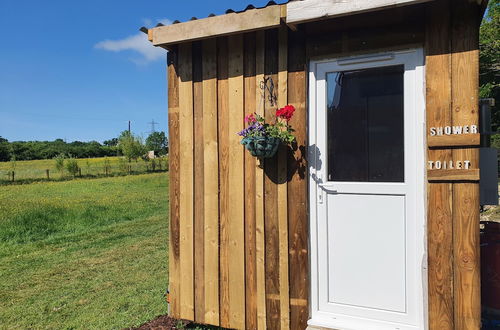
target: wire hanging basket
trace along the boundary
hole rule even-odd
[[[260,158],[272,158],[276,153],[281,142],[279,138],[267,136],[261,136],[257,137],[246,137],[242,139],[241,144],[245,146],[246,149],[250,152],[252,156]]]

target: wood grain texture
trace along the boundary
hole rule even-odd
[[[255,199],[256,235],[256,258],[257,262],[256,269],[257,322],[257,329],[266,329],[266,312],[265,277],[265,232],[264,193],[264,172],[260,161],[256,161],[255,185],[256,201]],[[256,81],[255,86],[256,94],[256,98],[255,102],[256,108],[255,112],[259,115],[263,117],[265,104],[264,92],[261,88],[261,84],[264,80],[265,44],[265,31],[256,31]]]
[[[454,135],[432,136],[428,136],[427,143],[429,147],[446,147],[465,146],[463,147],[470,146],[480,146],[480,134],[465,134],[461,135]]]
[[[205,280],[204,259],[205,249],[204,238],[205,234],[204,225],[204,148],[203,121],[203,96],[202,55],[201,42],[194,42],[192,46],[193,80],[193,102],[194,124],[194,155],[193,159],[194,165],[194,240],[194,287],[195,298],[194,302],[195,306],[195,321],[199,323],[205,323]]]
[[[391,50],[399,50],[405,47],[413,47],[424,44],[425,34],[425,6],[421,5],[396,8],[382,11],[359,14],[355,16],[340,17],[335,19],[305,24],[302,29],[306,35],[308,58],[331,58],[348,56]]]
[[[287,84],[288,92],[288,102],[296,107],[296,111],[290,123],[295,129],[296,142],[288,156],[288,191],[289,263],[290,321],[290,329],[306,329],[309,316],[309,283],[308,279],[309,260],[308,251],[309,247],[308,236],[308,188],[306,171],[307,167],[306,153],[307,139],[307,114],[306,102],[307,80],[305,45],[305,36],[301,30],[289,33],[288,76]]]
[[[193,232],[194,221],[193,198],[194,198],[193,187],[193,100],[192,63],[192,45],[189,43],[179,45],[179,57],[178,61],[179,83],[179,111],[180,115],[179,119],[180,143],[181,148],[179,157],[180,179],[180,272],[181,276],[180,281],[180,317],[186,319],[194,320],[194,262],[193,258],[194,250],[193,241],[194,237]]]
[[[453,205],[454,223],[453,227],[454,237],[454,257],[455,265],[454,269],[455,317],[455,329],[479,329],[481,325],[480,278],[479,243],[479,191],[478,184],[454,184]],[[452,106],[452,120],[454,125],[464,125],[477,124],[479,119],[478,113],[479,67],[479,30],[479,7],[474,3],[465,0],[453,1],[452,12]],[[479,159],[479,151],[476,147],[466,149],[453,149],[453,160],[467,159],[477,166]]]
[[[290,328],[289,284],[288,251],[288,215],[287,192],[287,160],[288,148],[282,145],[278,151],[278,211],[279,233],[279,274],[280,296],[280,313],[281,319],[280,321],[281,329],[285,330]],[[285,27],[280,27],[278,34],[278,102],[277,107],[280,108],[286,106],[288,101],[287,87],[288,71],[288,29]]]
[[[256,270],[257,266],[256,251],[256,158],[252,156],[249,152],[244,151],[245,163],[245,281],[246,303],[246,329],[257,329],[257,285]],[[256,78],[255,74],[256,68],[256,44],[255,33],[249,33],[244,36],[244,101],[245,115],[256,112]]]
[[[479,184],[458,183],[453,185],[453,213],[454,223],[453,227],[454,243],[454,280],[455,286],[454,290],[455,302],[455,329],[481,329],[480,275],[479,234]]]
[[[230,304],[229,295],[229,252],[230,248],[229,243],[229,224],[230,220],[229,215],[229,136],[229,109],[228,102],[229,98],[228,81],[228,46],[227,37],[217,39],[218,62],[218,79],[217,83],[218,103],[219,169],[219,219],[220,241],[219,256],[220,260],[219,267],[219,275],[220,326],[230,328],[230,321],[229,308]]]
[[[205,300],[204,304],[205,310],[205,322],[214,325],[219,325],[219,231],[219,178],[217,173],[219,168],[218,157],[218,125],[217,96],[217,52],[215,39],[203,40],[203,106],[204,168],[204,232],[204,278]]]
[[[280,6],[270,6],[265,8],[250,10],[240,13],[234,13],[190,21],[153,28],[153,45],[167,45],[181,42],[198,40],[209,37],[220,36],[253,31],[260,29],[275,27],[279,26],[281,13]]]
[[[278,206],[278,187],[277,183],[278,173],[278,167],[276,156],[265,160],[265,178],[264,182],[265,202],[265,265],[266,287],[266,305],[267,327],[271,329],[280,329],[280,301],[271,297],[280,294],[279,273],[279,229]],[[278,86],[278,42],[278,30],[267,30],[265,38],[265,78],[268,80],[267,85],[275,97]],[[265,117],[267,122],[271,122],[275,119],[276,103],[273,97],[272,102],[269,97],[270,93],[266,91],[265,100]]]
[[[463,170],[457,169],[459,170],[427,170],[427,177],[429,181],[479,181],[480,177],[479,169],[475,169]]]
[[[179,78],[177,74],[177,50],[173,49],[168,54],[167,60],[168,68],[168,101],[169,123],[169,197],[170,205],[169,210],[170,214],[169,247],[169,286],[170,308],[170,315],[175,318],[180,318],[180,252],[179,223],[180,219],[179,208],[180,187],[179,158],[180,146],[179,125]]]
[[[452,184],[439,184],[428,184],[428,198],[429,202],[428,215],[428,230],[429,240],[428,244],[429,290],[429,329],[453,329],[454,325],[453,310],[453,245],[452,194]]]
[[[452,188],[450,184],[443,183],[441,184],[427,184],[428,202],[427,237],[428,243],[428,298],[429,330],[454,330],[453,261],[452,208]],[[426,94],[427,128],[452,125],[451,116],[451,66],[450,43],[451,33],[450,28],[451,20],[449,11],[450,3],[446,0],[429,4],[426,11]],[[448,161],[452,159],[451,150],[435,150],[429,149],[427,155],[428,160],[435,160]]]
[[[244,115],[243,42],[243,35],[228,36],[229,51],[228,55],[229,125],[229,151],[230,155],[228,168],[229,186],[228,194],[229,206],[229,255],[229,280],[230,322],[231,328],[245,328],[245,281],[244,210],[244,150],[240,142],[240,138],[236,133],[243,129]]]

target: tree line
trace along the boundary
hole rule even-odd
[[[484,18],[481,25],[479,42],[480,48],[480,98],[494,98],[497,104],[492,109],[492,124],[494,133],[500,133],[500,114],[498,102],[500,102],[499,98],[500,94],[500,0],[490,0],[487,13]],[[500,147],[498,136],[494,136],[493,143],[496,147]]]
[[[74,158],[90,158],[114,156],[124,156],[130,160],[139,158],[143,156],[149,151],[154,151],[157,156],[165,155],[168,151],[168,142],[164,132],[152,132],[144,142],[139,137],[134,135],[128,131],[123,131],[119,137],[107,140],[102,143],[96,141],[84,142],[79,141],[67,142],[61,139],[57,139],[53,141],[15,141],[11,142],[0,136],[0,161],[19,160],[53,159],[61,155]]]

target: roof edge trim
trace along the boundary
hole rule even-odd
[[[282,16],[286,10],[286,5],[274,5],[268,7],[257,9],[252,9],[239,13],[233,13],[175,24],[157,27],[149,30],[152,34],[152,43],[156,46],[166,46],[183,42],[192,41],[214,37],[265,29],[276,27],[280,25]]]
[[[415,4],[425,2],[432,1],[434,0],[348,0],[304,0],[300,1],[292,1],[287,4],[286,24],[296,24],[323,19],[340,16],[352,15],[364,12],[379,10],[395,7]]]

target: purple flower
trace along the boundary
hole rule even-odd
[[[254,123],[237,134],[240,136],[244,137],[251,136],[260,136],[264,135],[265,131],[265,130],[264,126],[257,122],[254,122]]]

